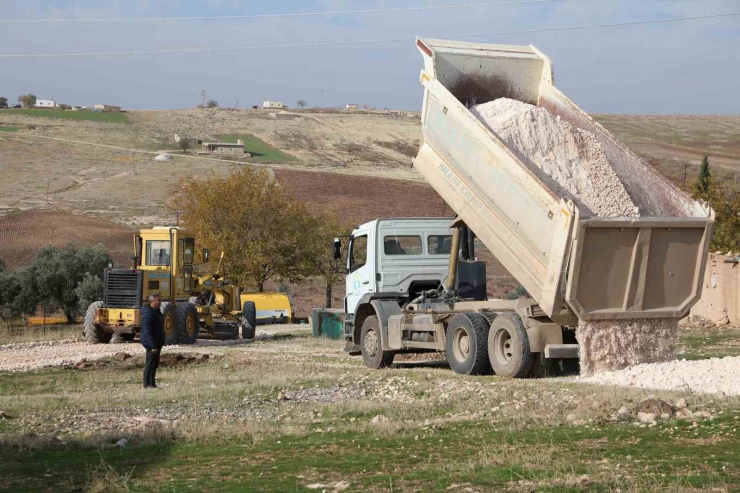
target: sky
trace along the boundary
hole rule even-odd
[[[558,0],[549,2],[424,11],[321,16],[172,22],[0,23],[0,55],[39,53],[78,53],[276,45],[408,38],[408,41],[337,46],[255,49],[218,52],[46,58],[0,58],[0,95],[14,101],[19,94],[31,92],[39,98],[75,105],[114,104],[129,109],[164,109],[193,107],[200,102],[202,90],[223,106],[253,106],[270,99],[293,106],[301,98],[311,106],[343,106],[348,103],[398,109],[420,110],[422,93],[418,75],[424,66],[412,38],[464,35],[740,12],[740,0]],[[534,45],[552,58],[557,86],[588,112],[646,114],[740,114],[740,98],[737,91],[740,74],[740,16],[678,23],[525,34],[465,37],[460,40],[502,44]],[[141,0],[0,0],[0,19],[113,19],[151,17],[244,15],[393,8],[490,2],[480,0]]]

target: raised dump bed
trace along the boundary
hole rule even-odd
[[[555,87],[551,61],[535,47],[480,44],[418,38],[417,45],[425,60],[421,78],[425,91],[422,117],[423,141],[414,166],[522,285],[551,319],[562,325],[574,325],[576,320],[608,320],[634,318],[677,318],[685,316],[700,296],[704,269],[715,214],[708,205],[700,204],[660,177],[657,173]],[[503,97],[512,98],[547,109],[573,125],[594,134],[603,147],[610,162],[640,213],[640,218],[587,217],[572,201],[559,195],[540,170],[526,164],[473,114],[468,107]]]

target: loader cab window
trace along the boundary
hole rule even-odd
[[[428,250],[429,254],[434,255],[450,255],[451,249],[452,239],[452,235],[430,235],[427,240],[428,245]]]
[[[146,256],[146,265],[151,266],[170,266],[171,252],[170,242],[166,240],[160,241],[153,241],[147,241]]]
[[[422,244],[422,240],[420,236],[384,236],[384,253],[389,256],[404,255],[420,255],[423,253]]]
[[[367,264],[368,242],[368,235],[363,235],[361,236],[353,237],[350,242],[348,262],[348,269],[350,273],[356,271]]]

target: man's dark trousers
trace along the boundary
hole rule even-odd
[[[162,346],[155,349],[146,349],[146,357],[143,378],[143,383],[144,387],[155,387],[156,370],[159,366]]]

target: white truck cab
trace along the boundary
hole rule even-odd
[[[450,226],[451,218],[396,218],[392,219],[379,219],[363,224],[353,231],[349,243],[346,267],[346,284],[345,313],[354,314],[361,300],[382,295],[386,297],[412,298],[423,291],[438,288],[447,275],[452,237]]]

